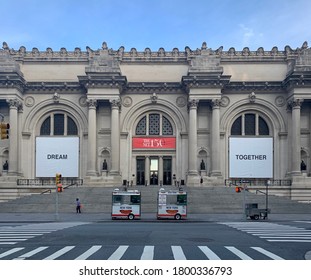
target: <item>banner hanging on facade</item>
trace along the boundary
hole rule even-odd
[[[229,137],[229,178],[273,178],[273,138],[271,137],[260,138],[244,137]]]
[[[60,173],[64,177],[79,177],[79,137],[36,137],[36,177],[54,177],[56,173]]]
[[[132,140],[132,148],[135,149],[175,149],[176,147],[176,138],[174,137],[133,137]]]

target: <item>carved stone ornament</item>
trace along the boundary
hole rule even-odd
[[[116,98],[117,99],[112,99],[110,100],[111,108],[116,109],[120,109],[121,105],[120,99]]]
[[[89,108],[96,108],[97,106],[97,100],[95,99],[87,99],[87,103]]]
[[[81,107],[86,107],[87,105],[87,98],[84,96],[83,96],[79,98],[79,103]]]
[[[27,96],[25,99],[24,104],[25,102],[25,106],[30,107],[34,106],[35,102],[35,101],[34,97],[30,96]]]
[[[59,103],[60,97],[60,96],[56,91],[53,95],[53,99],[54,103]]]
[[[255,92],[251,92],[248,97],[249,97],[249,102],[251,103],[255,103],[256,99],[256,95]]]
[[[219,99],[213,99],[211,102],[213,110],[215,108],[217,108],[221,106],[221,100]]]
[[[21,101],[16,98],[14,99],[7,99],[6,101],[11,109],[12,108],[18,109],[21,105],[22,104]]]
[[[277,96],[275,99],[275,105],[279,107],[281,107],[285,105],[286,103],[285,98],[282,96]]]
[[[179,96],[178,98],[177,96],[176,103],[178,107],[183,107],[187,105],[187,101],[185,97],[181,96]]]
[[[199,101],[196,99],[189,99],[188,104],[189,109],[192,108],[197,108]]]
[[[226,107],[230,104],[230,100],[229,97],[225,96],[223,96],[222,95],[220,104],[222,107]]]
[[[289,105],[292,109],[296,108],[300,108],[304,100],[302,99],[294,99],[290,101],[289,100]]]
[[[152,103],[157,103],[158,97],[156,93],[154,92],[150,97]]]
[[[133,102],[131,97],[129,96],[125,96],[122,100],[122,105],[125,107],[129,107],[132,105],[132,101]]]

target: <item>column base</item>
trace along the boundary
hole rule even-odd
[[[302,174],[300,170],[298,171],[292,171],[291,174],[292,177],[301,176],[302,176]]]
[[[197,172],[196,171],[196,175],[194,175],[188,174],[187,181],[187,186],[200,186],[200,181],[201,177],[199,176]]]
[[[214,177],[222,177],[221,171],[219,170],[213,170],[212,172],[211,170],[211,175],[209,176]]]
[[[90,171],[87,171],[86,175],[89,176],[98,176],[98,175],[97,171],[93,170],[88,170]]]

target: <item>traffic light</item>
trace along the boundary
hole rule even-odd
[[[1,134],[1,139],[9,139],[9,131],[10,127],[9,123],[2,123],[0,124]]]
[[[62,181],[62,175],[58,173],[56,175],[56,182],[57,192],[61,192],[63,191],[62,184],[61,179]]]

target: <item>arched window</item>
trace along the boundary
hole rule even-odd
[[[69,116],[67,114],[57,113],[56,114],[52,114],[47,117],[43,122],[40,129],[40,134],[41,136],[48,135],[52,136],[55,135],[78,135],[78,131],[77,126],[73,119]]]
[[[241,136],[252,135],[256,136],[263,135],[269,135],[269,128],[266,122],[259,114],[249,113],[244,113],[235,120],[231,128],[231,135],[243,135]]]
[[[138,135],[173,135],[173,127],[169,119],[161,114],[157,113],[151,113],[146,115],[140,119],[136,127],[135,134]]]

